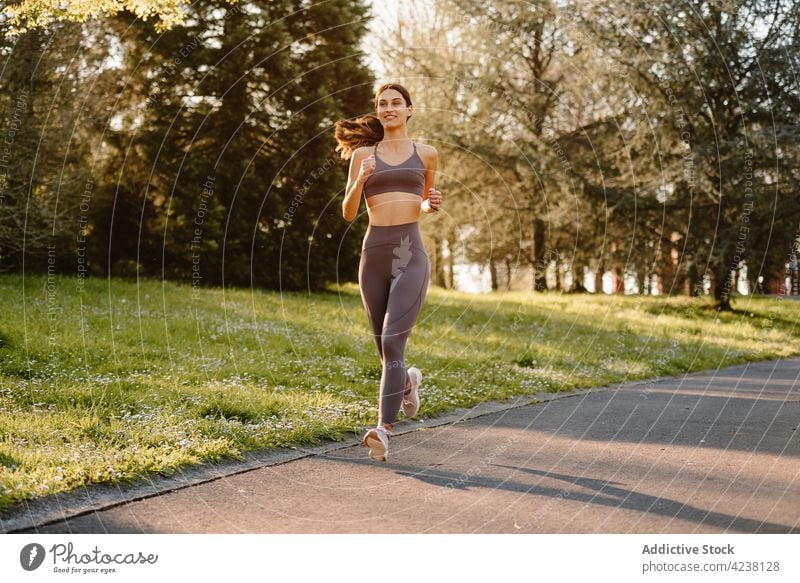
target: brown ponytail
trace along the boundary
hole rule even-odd
[[[378,117],[372,114],[367,114],[352,120],[343,119],[335,122],[335,137],[337,144],[335,151],[340,152],[341,159],[350,159],[354,151],[360,147],[373,145],[381,141],[384,136],[383,126]],[[380,86],[374,96],[374,107],[377,112],[379,98],[382,92],[387,89],[394,89],[401,93],[406,102],[406,106],[412,105],[410,94],[406,88],[396,83],[387,83]]]
[[[360,147],[373,145],[383,139],[384,130],[379,118],[372,114],[368,114],[353,120],[342,119],[335,123],[335,138],[338,143],[334,151],[340,152],[340,157],[346,160],[351,158],[353,152]]]

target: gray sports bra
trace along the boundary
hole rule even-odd
[[[377,194],[388,192],[406,192],[423,196],[425,184],[425,166],[416,149],[416,145],[413,141],[414,153],[405,161],[397,165],[391,165],[380,159],[377,154],[377,143],[374,149],[376,164],[375,168],[365,182],[363,188],[365,198]]]

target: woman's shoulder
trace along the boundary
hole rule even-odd
[[[425,144],[417,142],[416,143],[417,150],[420,156],[425,156],[434,157],[438,156],[438,152],[435,147],[429,144]]]
[[[352,156],[353,158],[357,157],[361,158],[370,155],[373,151],[374,146],[361,146],[352,151]]]
[[[420,159],[424,162],[427,167],[431,168],[431,163],[438,160],[438,152],[434,146],[428,144],[416,143],[416,149]]]

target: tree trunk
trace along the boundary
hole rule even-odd
[[[729,269],[729,263],[725,256],[723,260],[716,270],[713,285],[713,290],[715,302],[711,307],[718,311],[733,311],[730,301],[732,282],[732,270]]]
[[[624,293],[624,274],[622,274],[621,269],[616,266],[612,271],[612,293]]]
[[[678,269],[675,275],[674,295],[687,295],[689,292],[688,280],[687,275],[684,269]]]
[[[646,271],[646,267],[641,264],[637,270],[637,288],[639,294],[644,295],[645,293]]]
[[[489,253],[489,267],[491,279],[491,291],[498,291],[498,278],[497,267],[496,262],[492,253]]]
[[[564,274],[561,263],[558,259],[556,259],[554,268],[555,272],[556,282],[556,288],[559,292],[563,292],[567,291],[565,274]]]
[[[595,272],[595,293],[603,293],[603,284],[604,264],[602,261],[598,266],[597,270]]]
[[[545,256],[545,223],[540,219],[537,218],[532,221],[533,265],[533,281],[532,283],[534,291],[547,291]]]
[[[577,266],[574,266],[574,270],[571,272],[573,281],[571,288],[571,291],[578,293],[588,293],[584,283],[585,266],[581,264]]]
[[[447,283],[445,279],[444,269],[443,252],[442,247],[444,243],[444,239],[437,237],[433,237],[434,244],[432,250],[433,251],[431,259],[433,285],[447,289]]]
[[[456,248],[456,236],[454,231],[451,231],[448,235],[447,239],[449,251],[448,262],[449,281],[452,289],[455,289],[455,276],[454,271]]]
[[[662,294],[672,295],[675,291],[675,273],[669,253],[664,253],[661,263]]]
[[[690,296],[695,297],[703,295],[703,283],[696,263],[694,259],[690,259],[687,266],[688,291]]]

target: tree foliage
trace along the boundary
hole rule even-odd
[[[352,228],[340,217],[336,200],[344,188],[348,163],[335,156],[332,124],[336,119],[360,114],[370,105],[374,79],[352,50],[366,30],[360,1],[338,0],[321,7],[304,7],[298,2],[199,0],[191,5],[184,24],[164,31],[151,20],[143,20],[128,12],[80,24],[57,20],[6,41],[5,87],[30,86],[25,138],[15,144],[14,159],[20,162],[7,175],[6,215],[23,221],[22,204],[44,209],[42,224],[27,223],[28,232],[57,234],[58,270],[75,274],[78,254],[89,275],[150,275],[210,285],[233,284],[286,289],[321,288],[329,282],[356,276],[361,227]],[[26,237],[19,229],[3,238],[9,245]],[[8,250],[2,261],[6,269],[17,269],[22,259],[14,263]],[[13,92],[4,93],[2,102],[7,113]],[[67,218],[58,212],[73,209]]]

